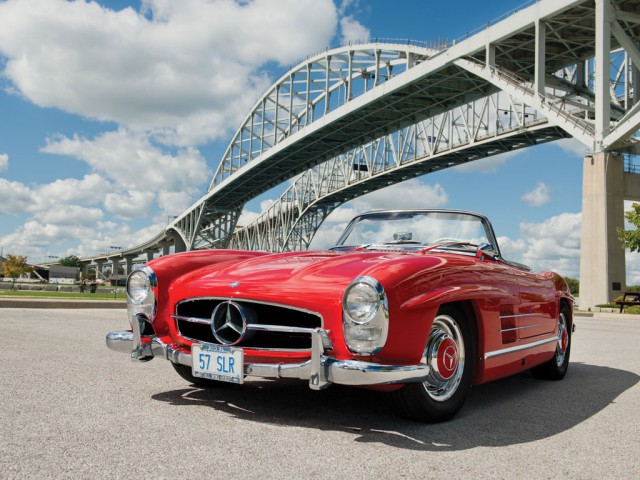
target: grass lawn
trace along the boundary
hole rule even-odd
[[[0,290],[0,298],[16,297],[19,298],[35,298],[58,299],[73,299],[96,300],[126,300],[126,295],[124,292],[120,293],[90,293],[68,292],[45,291],[11,290]]]

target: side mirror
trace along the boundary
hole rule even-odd
[[[493,260],[497,260],[497,253],[492,245],[487,243],[483,243],[478,246],[476,254],[477,258],[482,260],[487,257]]]

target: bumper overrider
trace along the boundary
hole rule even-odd
[[[295,378],[308,380],[310,388],[316,390],[326,388],[333,383],[354,386],[400,384],[426,381],[429,371],[429,365],[386,365],[358,360],[339,360],[325,354],[325,350],[331,350],[331,343],[325,329],[317,328],[311,332],[312,346],[310,360],[295,364],[285,363],[280,364],[266,363],[244,363],[244,376],[279,378]],[[145,319],[134,315],[132,331],[121,331],[108,333],[106,337],[107,346],[112,350],[130,354],[133,361],[148,361],[156,357],[162,357],[177,364],[192,366],[192,356],[165,343],[153,335],[141,335]]]

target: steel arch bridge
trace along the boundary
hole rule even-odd
[[[400,43],[380,42],[343,46],[311,56],[281,77],[255,104],[227,147],[206,195],[166,228],[184,243],[178,249],[238,247],[280,250],[307,248],[319,225],[336,206],[361,194],[413,177],[499,153],[570,136],[579,139],[589,150],[636,149],[635,133],[640,114],[634,106],[635,65],[640,63],[637,41],[640,33],[638,0],[614,1],[540,1],[475,35],[454,43],[431,46],[410,42]],[[237,222],[245,202],[296,176],[301,175],[270,210],[253,224],[236,231]],[[610,9],[613,20],[607,38],[602,38],[598,9]],[[612,70],[598,71],[597,56],[604,57]],[[604,89],[596,76],[607,76],[613,72]]]
[[[640,0],[539,0],[466,38],[442,44],[392,41],[345,45],[310,56],[278,79],[255,104],[234,135],[219,164],[206,194],[150,241],[117,254],[94,259],[132,258],[145,252],[150,259],[159,249],[166,253],[170,244],[177,251],[196,249],[233,247],[276,251],[306,248],[325,217],[340,204],[362,194],[411,178],[508,151],[572,136],[594,152],[638,152],[637,130],[640,123],[639,80]],[[291,182],[282,197],[255,222],[238,229],[237,223],[245,203],[284,182]]]

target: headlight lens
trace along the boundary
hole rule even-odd
[[[378,292],[374,287],[367,283],[362,283],[354,283],[347,289],[345,297],[345,309],[347,314],[354,323],[361,325],[368,323],[375,315],[380,305],[380,300]]]
[[[352,352],[362,355],[369,355],[380,350],[386,342],[388,330],[388,304],[386,295],[383,288],[377,280],[371,277],[359,277],[353,281],[346,290],[343,299],[343,328],[345,341],[348,347]]]
[[[153,270],[147,265],[135,267],[134,271],[129,275],[126,288],[127,294],[127,303],[130,321],[136,314],[143,314],[150,322],[154,322],[156,311],[156,296],[154,291],[157,286],[157,279]]]
[[[149,295],[151,284],[149,277],[146,273],[141,270],[135,270],[129,277],[127,284],[127,293],[129,297],[133,302],[140,303]]]

